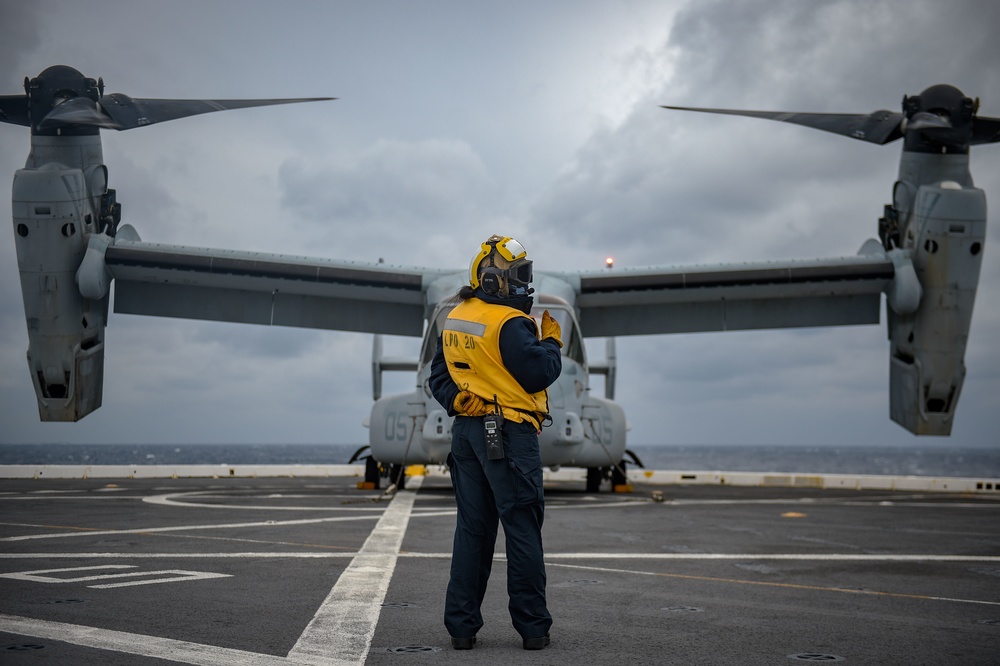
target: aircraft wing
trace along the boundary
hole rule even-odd
[[[435,272],[417,268],[390,267],[380,264],[330,260],[272,254],[212,249],[148,243],[119,237],[105,252],[105,263],[115,282],[114,312],[218,321],[416,336],[422,335],[425,316],[425,282],[437,277]]]
[[[581,330],[588,337],[867,324],[878,323],[880,314],[880,295],[894,278],[894,263],[883,252],[849,257],[798,261],[618,270],[578,274],[578,304]]]

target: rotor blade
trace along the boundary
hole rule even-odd
[[[885,110],[880,110],[866,115],[862,114],[801,113],[789,112],[729,110],[722,109],[669,106],[662,108],[761,118],[796,124],[882,145],[901,138],[900,123],[904,117],[902,113],[896,113]]]
[[[51,110],[39,124],[39,128],[46,129],[67,125],[84,125],[112,129],[120,129],[110,116],[109,117],[96,102],[86,97],[77,97],[65,101]]]
[[[185,100],[132,98],[124,94],[116,93],[101,97],[100,104],[86,98],[74,98],[54,108],[39,125],[45,129],[62,124],[74,124],[94,126],[110,129],[125,130],[195,115],[224,110],[294,103],[331,100],[336,98],[253,99],[235,100]]]
[[[0,96],[0,122],[4,122],[24,126],[30,126],[30,122],[28,110],[28,96],[23,95],[4,95]]]
[[[234,109],[315,101],[327,101],[335,98],[256,99],[232,100],[178,100],[156,99],[134,99],[123,94],[115,93],[102,98],[102,105],[105,111],[119,125],[118,129],[123,130],[210,112]]]
[[[977,116],[973,122],[973,137],[971,143],[973,145],[977,145],[1000,142],[1000,118],[985,117]]]

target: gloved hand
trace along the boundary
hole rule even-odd
[[[467,416],[480,416],[486,414],[490,411],[482,398],[468,391],[460,391],[454,401],[454,408],[459,414]]]
[[[560,348],[563,346],[561,338],[561,326],[550,314],[548,310],[545,310],[542,317],[541,328],[541,340],[552,339],[556,341]]]

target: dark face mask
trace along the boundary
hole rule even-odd
[[[524,296],[520,296],[508,298],[504,302],[511,307],[517,309],[525,314],[529,314],[533,305],[533,297],[529,295]]]
[[[517,309],[525,314],[529,314],[533,305],[533,297],[530,295],[524,295],[505,297],[485,293],[481,288],[476,288],[475,293],[476,297],[488,303],[503,305]]]

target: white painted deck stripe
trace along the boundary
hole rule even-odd
[[[359,553],[349,551],[343,552],[257,551],[255,552],[211,552],[189,553],[170,552],[166,553],[88,552],[28,553],[0,553],[0,560],[33,559],[198,559],[255,559],[259,558],[270,559],[280,558],[295,559],[333,559],[354,558]]]
[[[421,478],[417,477],[409,482],[411,490],[399,492],[386,509],[361,550],[357,553],[287,657],[254,653],[163,638],[0,614],[0,630],[14,634],[62,641],[82,646],[205,666],[274,666],[296,664],[315,666],[360,666],[366,661],[384,598],[393,574]],[[278,553],[215,553],[211,554],[191,554],[197,557],[272,557]],[[294,553],[292,557],[345,557],[353,554],[333,553]],[[91,557],[136,557],[136,554],[92,553]],[[51,553],[46,557],[79,556],[83,554]],[[176,554],[145,554],[138,557],[184,556]],[[22,554],[17,557],[43,557],[43,554]],[[3,559],[16,559],[7,554],[0,554]]]
[[[383,602],[397,562],[402,542],[423,477],[412,477],[408,482],[409,490],[398,491],[361,549],[339,578],[330,593],[289,654],[289,659],[298,662],[317,663],[349,663],[361,666],[366,661]]]
[[[816,561],[849,562],[854,561],[879,562],[1000,562],[1000,556],[979,555],[927,554],[882,554],[832,553],[587,553],[545,553],[545,561],[604,560],[690,561],[709,561],[713,560],[732,561],[778,560],[795,561]],[[409,552],[400,554],[402,558],[450,559],[453,555],[449,552],[428,553]],[[505,553],[499,552],[494,555],[497,560],[505,559]]]
[[[849,562],[853,561],[876,562],[1000,562],[1000,556],[981,555],[933,554],[868,554],[846,553],[545,553],[546,561],[585,560],[721,561],[744,561],[765,560]],[[333,559],[356,558],[361,552],[258,551],[254,552],[211,552],[189,553],[167,552],[149,553],[101,552],[66,552],[0,553],[0,560],[35,559],[262,559]],[[451,559],[452,552],[415,552],[397,553],[396,558],[423,559]],[[504,553],[498,552],[495,556],[497,560],[505,559]]]
[[[820,586],[814,585],[755,580],[743,580],[710,576],[617,569],[560,563],[553,563],[553,566],[579,570],[642,576],[650,576],[743,585],[805,590],[850,594],[867,595],[892,598],[914,599],[928,601],[936,601],[993,606],[1000,606],[998,601],[987,600],[952,598],[911,593],[889,592],[876,590]]]
[[[60,641],[80,646],[204,666],[289,666],[289,661],[282,657],[194,643],[172,639],[69,624],[9,615],[0,614],[0,630],[11,634]]]
[[[183,525],[177,526],[140,528],[125,530],[94,530],[82,529],[66,532],[48,533],[7,537],[0,538],[0,542],[9,542],[44,539],[99,536],[121,534],[132,534],[157,533],[198,530],[207,530],[216,531],[222,529],[230,529],[252,527],[272,527],[321,523],[357,521],[362,520],[374,520],[378,518],[378,514],[366,515],[281,521],[261,521],[241,523],[214,524],[208,525]],[[32,525],[13,523],[0,523],[2,525],[38,528],[46,528],[42,525]]]
[[[849,553],[843,554],[827,553],[691,553],[557,553],[546,555],[546,559],[566,560],[613,559],[656,560],[766,560],[831,561],[918,562],[1000,562],[1000,556],[959,555],[945,554],[869,554]],[[440,554],[444,557],[450,557],[450,554]]]
[[[193,499],[223,499],[230,500],[235,499],[233,495],[219,494],[215,491],[197,491],[193,492],[172,493],[143,497],[143,502],[162,505],[189,508],[202,508],[227,510],[302,511],[342,511],[353,512],[382,510],[374,500],[368,501],[366,506],[359,505],[366,500],[359,498],[355,500],[359,506],[295,506],[273,505],[248,505],[228,503],[224,504],[189,501]],[[279,494],[274,494],[271,499],[286,499]],[[253,497],[242,496],[238,499],[252,499]]]

